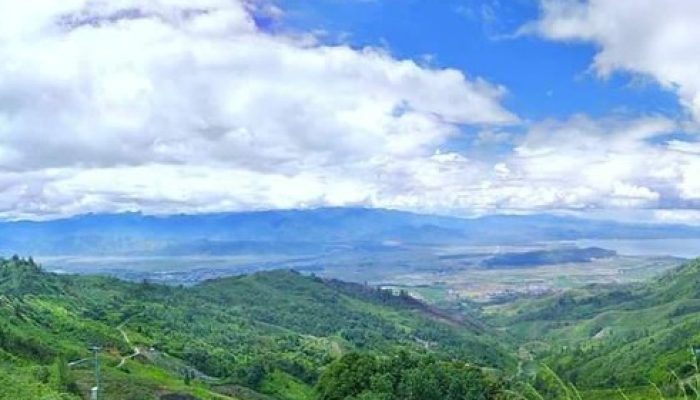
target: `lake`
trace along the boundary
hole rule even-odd
[[[686,258],[695,258],[700,256],[700,239],[619,239],[621,240],[609,239],[600,240],[594,239],[576,240],[573,243],[580,247],[599,247],[617,251],[620,255],[645,256],[670,256]]]

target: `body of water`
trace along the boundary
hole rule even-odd
[[[617,239],[594,240],[579,240],[572,242],[580,247],[599,247],[617,251],[620,255],[643,256],[670,256],[686,258],[693,258],[700,257],[700,239]]]

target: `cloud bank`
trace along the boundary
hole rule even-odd
[[[700,201],[700,145],[688,135],[676,136],[688,123],[654,115],[614,115],[600,120],[581,115],[555,120],[523,121],[502,105],[508,89],[457,70],[426,67],[411,60],[400,60],[381,49],[326,45],[310,34],[270,31],[260,18],[283,18],[283,11],[259,2],[228,0],[107,1],[83,0],[16,2],[0,0],[0,149],[0,216],[7,218],[43,218],[90,212],[140,210],[149,213],[166,213],[357,205],[460,214],[565,210],[649,209],[662,221],[695,219]],[[690,50],[692,34],[700,17],[688,9],[677,26],[668,22],[676,18],[675,2],[652,20],[647,15],[651,2],[545,2],[542,19],[525,28],[549,39],[591,41],[601,46],[593,67],[603,75],[619,69],[649,75],[676,92],[691,115],[698,115],[699,78],[685,69],[698,71],[699,59]],[[471,146],[500,146],[506,149],[486,156],[470,154],[470,149],[450,150],[453,138],[464,139],[465,126],[475,132]],[[603,16],[610,16],[616,24],[609,26]],[[627,3],[624,13],[614,4]]]
[[[320,45],[311,35],[271,34],[255,24],[262,5],[229,0],[103,1],[85,0],[16,2],[5,0],[0,1],[0,60],[0,114],[0,212],[6,215],[59,214],[101,210],[144,209],[150,212],[279,207],[367,202],[377,189],[363,183],[378,164],[410,162],[431,156],[439,145],[458,133],[461,125],[497,125],[515,122],[517,118],[499,103],[506,89],[452,69],[429,69],[409,60],[398,60],[379,49]]]

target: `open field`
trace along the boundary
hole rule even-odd
[[[678,258],[668,257],[617,256],[585,263],[570,263],[524,268],[499,269],[465,268],[460,270],[420,271],[394,276],[393,284],[384,286],[399,289],[404,289],[415,296],[429,302],[455,301],[466,298],[481,301],[492,301],[505,300],[510,296],[521,294],[538,295],[594,283],[616,283],[639,282],[678,265],[682,262]]]

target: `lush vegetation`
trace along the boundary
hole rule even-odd
[[[0,261],[0,399],[84,399],[95,380],[90,346],[99,346],[103,399],[316,399],[320,400],[479,399],[700,399],[700,366],[696,355],[700,349],[700,261],[693,262],[648,283],[633,285],[596,285],[533,299],[524,299],[487,308],[488,317],[470,313],[459,318],[426,305],[401,292],[383,290],[281,270],[208,281],[190,288],[128,282],[106,277],[47,274],[31,260],[16,258]]]
[[[628,393],[643,392],[640,398],[696,398],[700,378],[696,353],[700,347],[700,261],[695,261],[645,284],[622,286],[618,285],[592,286],[534,300],[520,301],[493,309],[492,321],[505,327],[521,344],[520,353],[522,366],[533,360],[547,364],[565,381],[574,384],[581,390],[595,393],[594,389],[606,393],[622,391]]]
[[[0,399],[83,399],[94,382],[90,346],[98,345],[104,399],[186,398],[209,399],[231,398],[246,399],[311,399],[350,398],[357,395],[381,397],[392,392],[379,381],[413,393],[420,387],[432,394],[415,394],[412,398],[483,398],[496,389],[496,379],[481,372],[483,366],[507,371],[515,367],[515,359],[499,345],[495,333],[451,318],[405,295],[364,286],[304,276],[292,271],[276,271],[209,281],[191,288],[127,282],[107,277],[46,274],[31,260],[16,258],[0,262]],[[343,370],[353,358],[376,366],[357,378],[374,384],[362,393],[336,392],[333,383],[347,375]]]
[[[496,398],[502,391],[497,380],[489,378],[481,368],[470,365],[462,361],[450,361],[440,360],[432,356],[417,356],[403,351],[392,357],[385,357],[353,353],[346,355],[331,364],[324,373],[318,385],[319,400],[342,400],[347,398],[386,400],[412,400],[435,399],[451,400]]]

